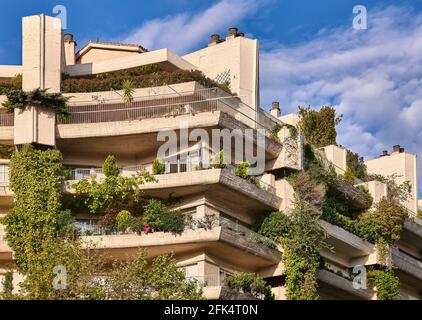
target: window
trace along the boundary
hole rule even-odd
[[[8,183],[9,181],[9,166],[7,165],[0,165],[0,183]]]

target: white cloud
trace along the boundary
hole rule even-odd
[[[153,49],[168,48],[180,54],[186,53],[198,46],[198,44],[208,41],[211,34],[218,32],[224,31],[241,20],[248,15],[252,14],[264,2],[249,0],[222,0],[211,6],[205,10],[196,14],[187,13],[183,13],[161,19],[155,19],[147,21],[138,28],[132,31],[130,35],[125,37],[123,41],[129,43],[135,43],[140,44],[149,49]]]
[[[324,105],[334,105],[344,116],[344,120],[339,129],[339,143],[347,146],[367,157],[377,156],[383,149],[390,149],[395,144],[400,144],[411,152],[418,153],[422,159],[422,14],[417,14],[408,9],[396,7],[391,7],[377,11],[368,11],[368,30],[355,31],[351,24],[342,28],[320,32],[314,40],[294,47],[278,46],[261,53],[261,90],[262,106],[268,106],[272,100],[280,100],[285,112],[295,112],[298,105],[312,105],[316,107]]]

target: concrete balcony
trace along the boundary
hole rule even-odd
[[[396,266],[406,279],[412,278],[417,281],[413,282],[416,287],[416,282],[420,285],[422,290],[422,261],[419,260],[409,255],[402,251],[397,248],[392,247],[390,250],[390,255],[392,263]]]
[[[410,255],[422,260],[422,219],[420,219],[415,216],[411,216],[410,218],[405,221],[403,230],[402,231],[400,239],[397,244],[401,251],[408,253]]]
[[[377,251],[374,245],[347,231],[337,226],[331,224],[321,219],[320,224],[328,235],[327,243],[331,246],[333,250],[324,249],[321,253],[323,257],[339,266],[346,268],[351,268],[358,265],[371,265],[377,263]]]
[[[353,282],[332,272],[325,270],[320,269],[317,274],[319,287],[318,289],[321,300],[337,300],[341,299],[354,300],[371,300],[375,299],[375,292],[371,290],[367,289],[355,289],[353,286]]]
[[[276,249],[271,248],[258,242],[251,237],[252,231],[247,233],[234,230],[226,225],[222,225],[208,230],[204,229],[186,230],[180,235],[162,232],[156,232],[142,235],[134,234],[86,236],[82,239],[88,243],[93,243],[96,250],[103,252],[110,258],[122,260],[129,259],[137,254],[140,248],[146,249],[148,259],[164,254],[173,254],[177,257],[194,252],[204,252],[215,257],[224,259],[227,262],[240,268],[254,269],[256,270],[277,264],[280,260],[281,253]]]
[[[140,186],[141,190],[147,195],[164,199],[171,197],[186,197],[199,194],[218,203],[223,203],[227,209],[238,213],[243,216],[251,223],[262,214],[270,210],[278,210],[284,200],[276,195],[273,189],[265,190],[248,181],[236,176],[228,170],[224,169],[210,169],[188,172],[174,173],[154,176],[157,181],[146,183]],[[72,186],[76,181],[66,181],[64,188],[64,193],[74,193]]]
[[[211,129],[219,128],[239,131],[244,133],[246,129],[255,129],[253,136],[247,136],[255,145],[257,141],[257,128],[265,135],[265,144],[266,158],[271,159],[277,157],[283,149],[282,144],[271,136],[271,130],[276,122],[260,116],[261,121],[257,122],[257,111],[239,100],[239,98],[232,96],[217,88],[205,88],[194,82],[189,82],[169,86],[141,89],[136,89],[134,95],[134,102],[130,103],[123,102],[122,97],[114,92],[103,92],[84,94],[68,94],[73,97],[69,104],[70,118],[66,120],[60,120],[56,130],[57,144],[59,149],[65,154],[105,154],[126,155],[155,153],[161,143],[157,139],[157,133],[166,130],[173,130],[178,132],[184,123],[189,130],[201,128],[206,130],[211,138]],[[93,95],[96,99],[92,100]]]

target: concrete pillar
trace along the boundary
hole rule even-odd
[[[22,34],[23,38],[22,47],[23,79],[23,90],[28,91],[38,88],[44,89],[48,89],[52,92],[60,92],[61,70],[61,60],[62,38],[61,19],[42,15],[24,17],[22,21]]]
[[[24,17],[22,21],[22,42],[23,82],[23,91],[31,91],[38,88],[45,89],[49,89],[49,92],[60,92],[62,53],[62,38],[61,21],[60,19],[42,15]],[[55,147],[55,124],[56,119],[54,111],[50,109],[41,107],[30,107],[25,110],[15,109],[14,141],[15,145],[26,144],[35,144]]]
[[[76,43],[73,38],[73,34],[65,34],[63,40],[64,51],[65,65],[74,65],[75,63],[75,48],[77,44]]]

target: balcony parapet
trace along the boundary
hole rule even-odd
[[[317,277],[319,281],[330,286],[338,289],[344,292],[357,299],[371,300],[375,299],[375,291],[368,289],[355,289],[353,286],[353,282],[332,272],[323,269],[319,269],[317,273]]]
[[[395,247],[390,247],[390,255],[393,265],[397,267],[401,271],[406,273],[419,280],[422,280],[422,262],[407,254]]]

